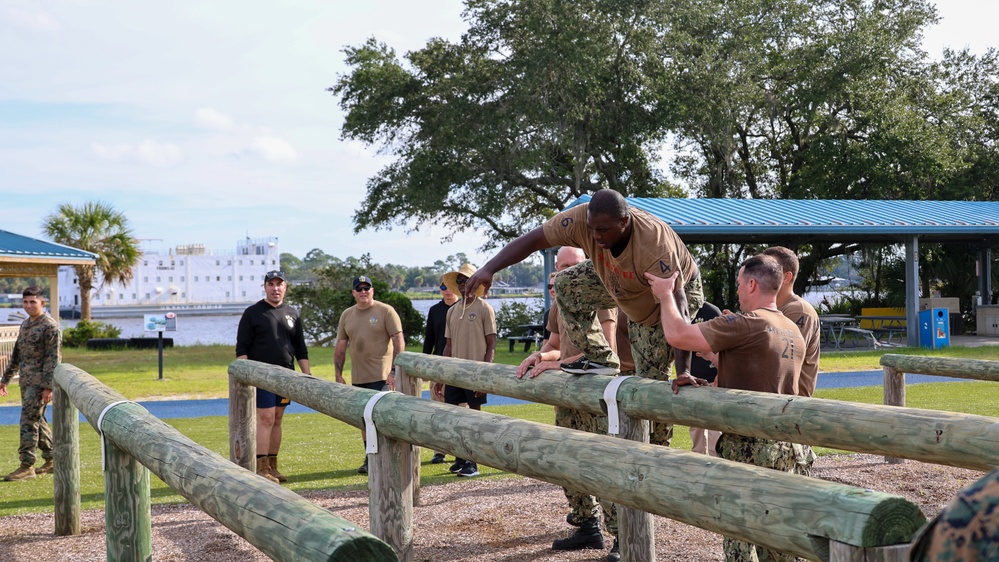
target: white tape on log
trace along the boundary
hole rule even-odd
[[[100,434],[101,451],[102,471],[106,471],[106,442],[102,426],[103,420],[106,414],[112,409],[120,404],[135,403],[126,399],[122,401],[118,401],[108,404],[99,415],[97,422],[97,427]]]
[[[382,391],[371,397],[364,408],[363,417],[365,423],[366,439],[366,453],[375,455],[378,451],[376,429],[372,418],[372,414],[374,406],[382,397],[394,391]]]
[[[620,430],[620,422],[617,398],[616,398],[619,387],[626,379],[635,378],[634,376],[619,376],[612,379],[612,381],[606,386],[603,394],[603,398],[607,405],[608,421],[608,434],[613,435],[619,434]]]

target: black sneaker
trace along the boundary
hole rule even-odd
[[[462,477],[472,477],[477,476],[480,474],[477,468],[477,464],[471,461],[466,461],[461,469],[457,472],[457,476]]]
[[[368,460],[369,459],[365,458],[364,463],[357,469],[357,473],[362,474],[368,474]]]
[[[445,461],[445,455],[442,453],[435,453],[430,461],[431,464],[443,464]]]
[[[579,375],[606,375],[611,376],[619,374],[619,369],[590,361],[585,357],[571,363],[560,363],[561,370],[567,373]]]
[[[454,463],[450,466],[449,471],[452,473],[457,473],[463,468],[466,461],[460,458],[456,458]]]

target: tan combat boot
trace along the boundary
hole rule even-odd
[[[54,472],[54,466],[53,459],[47,459],[41,467],[34,470],[36,475],[46,474],[50,474]]]
[[[4,477],[4,481],[19,481],[33,479],[36,477],[34,467],[22,464],[18,469],[9,474]]]
[[[260,476],[266,479],[275,483],[279,483],[277,478],[270,474],[269,467],[269,461],[268,457],[260,457],[256,459],[257,464],[256,473]]]
[[[270,473],[273,476],[280,482],[285,482],[288,480],[286,476],[279,472],[277,466],[277,456],[268,456]]]

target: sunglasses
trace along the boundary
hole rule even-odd
[[[358,287],[354,289],[355,291],[360,292],[367,292],[371,290],[371,288],[370,286],[366,286],[364,287]]]
[[[456,284],[460,285],[464,284],[468,281],[468,277],[460,277],[460,276],[456,278]]]
[[[440,286],[440,290],[443,291],[447,290],[447,286],[446,285],[442,283]]]
[[[554,285],[552,284],[548,284],[547,287],[548,291],[549,290],[553,289]]]

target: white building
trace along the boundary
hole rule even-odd
[[[129,284],[112,283],[104,284],[100,272],[96,272],[91,300],[92,313],[96,316],[112,307],[118,311],[132,307],[181,309],[227,305],[239,305],[239,309],[264,297],[263,278],[267,271],[280,269],[278,238],[252,239],[237,243],[236,250],[209,250],[202,244],[183,245],[166,251],[145,251],[133,272],[133,278]],[[75,270],[71,265],[59,268],[59,309],[65,311],[80,309],[79,283]]]

